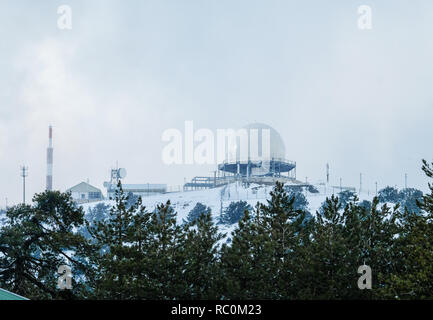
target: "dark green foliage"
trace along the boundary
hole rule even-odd
[[[398,203],[401,199],[398,189],[389,186],[383,189],[378,192],[378,196],[379,202],[383,203],[387,202]]]
[[[327,200],[322,214],[318,214],[311,226],[311,242],[308,243],[309,263],[304,263],[304,270],[301,270],[302,277],[311,279],[308,286],[302,287],[301,298],[308,298],[310,295],[317,299],[338,299],[347,294],[346,289],[348,279],[353,278],[348,275],[350,268],[347,266],[349,262],[346,254],[348,250],[348,245],[345,239],[343,225],[344,218],[341,210],[342,205],[338,198],[332,196],[332,198]],[[355,270],[352,270],[354,276]]]
[[[257,205],[253,216],[246,210],[244,216],[239,222],[239,227],[235,232],[231,246],[222,246],[222,262],[223,276],[225,280],[224,297],[231,299],[281,299],[294,297],[296,284],[291,273],[298,267],[292,253],[296,251],[301,242],[301,226],[306,214],[293,208],[295,198],[289,197],[282,184],[278,183],[273,191],[267,205]]]
[[[308,192],[315,194],[313,193],[319,193],[319,191],[315,186],[311,185],[309,185],[308,188]]]
[[[109,215],[110,210],[110,206],[101,202],[101,203],[96,204],[93,208],[91,206],[88,210],[84,217],[90,227],[95,227],[97,223],[106,219]],[[79,229],[82,234],[88,239],[92,238],[87,228],[88,227],[84,226]]]
[[[293,190],[289,189],[287,192],[289,198],[294,198],[293,208],[296,210],[308,211],[308,201],[303,192],[299,190]]]
[[[89,274],[88,266],[79,258],[90,254],[89,247],[85,238],[72,230],[82,226],[84,221],[82,209],[77,209],[69,195],[54,191],[48,191],[43,193],[35,195],[33,199],[34,205],[19,205],[8,209],[7,213],[6,224],[0,231],[0,286],[23,296],[33,299],[66,299],[83,298],[87,296],[86,287],[84,282]],[[73,290],[61,290],[57,288],[58,269],[60,265],[69,265],[75,274],[81,274],[84,278],[73,280]]]
[[[183,274],[187,263],[186,246],[186,227],[182,227],[176,224],[176,215],[169,201],[165,204],[159,204],[153,212],[149,212],[141,204],[141,197],[136,203],[128,204],[128,197],[124,194],[120,181],[116,193],[116,205],[111,209],[108,219],[99,221],[96,226],[89,229],[94,240],[94,254],[91,258],[95,274],[94,280],[92,284],[94,297],[100,299],[178,299],[185,296],[186,278]]]
[[[399,196],[401,203],[401,207],[407,209],[407,211],[412,212],[419,214],[420,213],[420,209],[417,204],[417,202],[421,201],[423,199],[423,195],[422,191],[412,188],[407,188],[405,189],[404,189],[399,192]]]
[[[137,233],[134,215],[137,210],[139,211],[138,216],[142,216],[146,213],[144,208],[141,204],[141,199],[134,205],[128,206],[128,197],[124,194],[120,181],[116,193],[116,204],[111,209],[107,218],[96,222],[95,226],[89,226],[88,229],[93,239],[94,253],[90,258],[94,269],[94,277],[92,282],[93,292],[96,298],[111,299],[129,299],[134,297],[135,289],[135,278],[132,272],[136,259],[140,259],[140,252],[136,251]]]
[[[128,208],[136,204],[139,198],[139,196],[138,195],[134,195],[132,192],[128,192],[127,199],[126,201],[127,205]]]
[[[209,211],[202,214],[192,222],[192,227],[187,232],[185,243],[185,252],[187,253],[186,260],[187,258],[184,274],[186,285],[186,289],[183,294],[182,298],[187,299],[216,299],[220,298],[220,294],[219,287],[221,280],[219,264],[219,258],[218,241],[222,239],[223,235],[218,233],[218,229],[213,222]]]
[[[209,214],[211,213],[211,209],[203,204],[199,202],[194,206],[194,207],[189,213],[184,223],[192,223],[198,220],[204,214]]]
[[[389,203],[399,204],[403,210],[406,209],[410,212],[413,212],[418,214],[420,213],[420,209],[417,203],[422,199],[423,195],[422,191],[414,188],[408,188],[400,190],[389,186],[379,191],[378,199],[382,203],[388,202]]]
[[[400,237],[396,239],[395,250],[398,254],[397,258],[400,260],[393,271],[389,279],[389,288],[383,289],[383,295],[391,299],[433,299],[433,185],[429,182],[430,193],[423,196],[421,201],[417,201],[419,208],[423,210],[423,214],[413,214],[409,210],[405,210],[400,218],[402,222],[399,227]],[[433,178],[433,163],[429,164],[423,159],[423,170],[428,178]]]
[[[370,201],[364,200],[363,201],[359,203],[359,206],[363,208],[367,211],[370,211],[371,209],[372,203]]]
[[[236,223],[241,219],[245,212],[246,211],[251,211],[252,207],[245,201],[240,200],[242,201],[232,202],[230,204],[224,211],[220,217],[219,222],[221,224],[232,224]]]
[[[423,196],[423,200],[418,202],[418,204],[422,210],[425,210],[428,214],[430,218],[433,214],[433,184],[429,182],[428,186],[430,191],[430,194]],[[424,159],[423,161],[423,166],[422,168],[428,178],[433,178],[433,163],[429,165]]]
[[[272,282],[269,282],[269,275],[271,261],[269,259],[272,254],[272,248],[269,246],[268,237],[264,231],[261,218],[259,214],[261,206],[257,205],[256,212],[253,217],[247,210],[243,217],[238,223],[238,229],[234,231],[234,236],[230,246],[224,244],[221,249],[221,262],[220,267],[223,281],[221,291],[222,299],[240,299],[269,298],[272,293]]]
[[[186,279],[183,274],[187,257],[185,241],[187,226],[180,226],[176,224],[176,216],[171,206],[169,200],[167,203],[158,205],[156,211],[152,215],[149,226],[150,238],[154,240],[149,242],[147,247],[142,248],[146,257],[147,263],[142,271],[146,272],[149,283],[148,298],[159,299],[170,299],[182,297],[184,295],[187,284]]]
[[[2,225],[6,223],[6,210],[0,209],[0,225]]]
[[[400,237],[395,240],[394,244],[395,252],[399,254],[391,262],[392,267],[390,271],[390,275],[385,279],[386,286],[379,289],[379,296],[388,299],[433,299],[433,222],[431,216],[431,212],[426,216],[406,212],[402,214],[402,218],[405,222],[399,228]]]
[[[35,196],[33,206],[14,206],[7,211],[5,225],[0,230],[0,286],[33,299],[279,299],[433,299],[433,186],[429,183],[430,193],[424,195],[415,189],[405,189],[399,192],[393,188],[385,188],[371,201],[360,201],[354,193],[343,192],[328,199],[314,217],[306,211],[308,204],[303,194],[276,183],[266,204],[259,204],[253,209],[244,201],[231,203],[221,218],[225,224],[237,221],[238,225],[232,235],[230,244],[221,244],[222,237],[212,219],[210,209],[203,204],[197,204],[182,224],[177,224],[176,213],[169,201],[158,205],[151,213],[142,206],[141,198],[132,198],[125,195],[119,182],[115,206],[96,205],[84,218],[82,210],[76,207],[68,195],[57,192],[46,192]],[[73,288],[70,292],[57,290],[57,269],[60,264],[70,264],[74,275]],[[358,267],[365,264],[372,268],[373,290],[360,290],[357,285]],[[423,161],[423,169],[428,177],[433,178],[432,166]],[[89,232],[87,241],[78,231],[85,227]],[[389,202],[397,203],[393,208],[388,207]]]
[[[356,194],[355,192],[349,190],[346,190],[339,192],[338,195],[339,200],[343,208],[351,201],[355,198]]]
[[[108,217],[110,210],[110,206],[102,202],[97,204],[92,208],[91,207],[88,209],[88,213],[85,216],[86,220],[92,223],[96,223],[105,219]]]

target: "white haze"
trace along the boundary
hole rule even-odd
[[[48,125],[52,123],[54,130],[54,187],[63,190],[85,180],[101,189],[116,161],[128,171],[127,183],[163,183],[179,186],[196,175],[211,175],[215,165],[165,165],[161,158],[163,131],[169,128],[183,129],[185,120],[193,120],[196,129],[238,128],[255,121],[266,123],[279,131],[286,145],[286,158],[297,161],[297,178],[314,182],[325,178],[325,166],[328,161],[331,168],[331,182],[358,187],[360,172],[364,177],[364,188],[374,190],[374,184],[403,186],[406,172],[409,186],[425,190],[428,183],[421,170],[421,158],[432,160],[433,80],[433,1],[376,1],[373,5],[373,30],[360,31],[357,27],[359,1],[282,1],[226,0],[80,1],[66,0],[72,9],[73,29],[69,31],[57,29],[57,1],[18,0],[0,2],[0,161],[2,172],[0,187],[0,208],[7,196],[10,204],[20,202],[22,186],[18,168],[23,164],[29,167],[27,197],[44,190]]]

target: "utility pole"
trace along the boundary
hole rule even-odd
[[[23,204],[25,204],[25,182],[26,178],[28,175],[28,167],[27,167],[23,165],[22,167],[21,165],[21,176],[23,179]]]
[[[326,183],[329,184],[329,163],[327,163],[326,166]]]
[[[408,176],[406,172],[405,174],[405,189],[407,189],[407,176]]]
[[[361,194],[362,188],[362,173],[360,173],[360,181],[359,194]]]
[[[377,187],[378,183],[376,181],[375,183],[376,195],[377,197],[378,188]]]
[[[342,190],[342,178],[340,178],[340,193]]]

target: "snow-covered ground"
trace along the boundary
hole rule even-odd
[[[159,204],[170,200],[172,206],[177,213],[177,219],[178,223],[182,223],[194,206],[199,202],[211,208],[214,221],[218,221],[221,212],[232,202],[243,200],[247,202],[254,208],[257,202],[264,203],[270,198],[269,194],[273,187],[261,185],[252,184],[248,187],[244,187],[239,183],[233,183],[226,186],[210,189],[191,191],[168,193],[148,196],[143,198],[143,203],[150,212]],[[315,186],[319,193],[303,192],[309,204],[309,212],[314,215],[321,206],[327,197],[331,196],[333,189],[322,186]],[[220,232],[225,233],[230,237],[231,232],[236,228],[237,224],[228,226],[224,225],[219,225]],[[373,195],[361,193],[360,200],[367,200],[371,201]],[[94,202],[87,204],[82,204],[83,208],[87,213],[88,207],[93,207],[99,202]],[[102,201],[109,205],[115,205],[113,200]],[[335,190],[336,193],[340,190]]]

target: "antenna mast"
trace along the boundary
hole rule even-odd
[[[25,189],[26,185],[25,182],[26,178],[28,175],[28,167],[27,167],[23,165],[22,167],[21,165],[21,176],[23,179],[23,203],[24,205],[26,201],[25,200]]]

